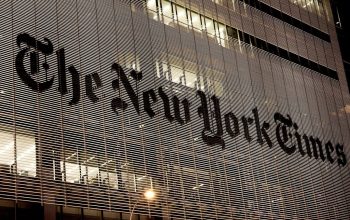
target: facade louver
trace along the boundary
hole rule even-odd
[[[350,219],[350,98],[330,7],[329,0],[111,0],[1,0],[0,5],[0,188],[0,219],[72,220],[153,219]],[[142,196],[148,189],[155,193],[155,199],[147,200]]]

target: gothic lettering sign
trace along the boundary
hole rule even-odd
[[[201,134],[202,139],[205,144],[212,146],[219,146],[224,150],[226,146],[223,136],[225,132],[232,138],[236,138],[239,134],[243,134],[245,139],[249,142],[256,141],[261,145],[265,144],[270,148],[274,147],[268,132],[272,126],[268,122],[260,120],[258,108],[253,108],[250,116],[242,116],[240,117],[231,112],[222,113],[220,106],[220,99],[214,95],[209,97],[202,91],[197,90],[196,95],[201,104],[197,108],[198,117],[203,121],[203,128]],[[139,97],[137,91],[132,86],[131,80],[140,83],[143,73],[135,70],[130,71],[130,76],[129,78],[120,64],[114,63],[111,67],[112,72],[116,73],[116,79],[109,83],[113,89],[117,91],[124,89],[132,103],[127,102],[120,97],[114,97],[111,101],[111,112],[125,111],[131,105],[139,115],[143,110],[151,118],[155,117],[156,113],[152,107],[155,103],[160,102],[163,104],[164,116],[170,123],[178,123],[181,125],[191,122],[190,107],[191,105],[187,98],[180,100],[177,96],[169,97],[164,90],[162,86],[155,89],[151,89],[142,92],[142,97]],[[301,132],[298,125],[294,122],[290,116],[276,112],[273,117],[276,126],[274,134],[277,140],[279,146],[287,155],[298,154],[301,156],[324,161],[322,162],[336,163],[341,166],[345,166],[347,162],[346,156],[343,150],[343,145],[329,141],[325,143],[318,138]],[[45,72],[50,68],[46,61],[46,57],[53,54],[53,45],[49,39],[44,38],[43,42],[37,40],[28,34],[24,33],[17,36],[17,44],[20,49],[16,57],[15,65],[18,76],[29,88],[36,92],[44,92],[52,87],[55,77],[47,78],[45,82],[38,82],[33,79],[33,75],[38,73],[40,67],[39,62],[39,53],[45,57],[45,62],[41,64]],[[64,47],[56,51],[58,71],[58,91],[62,96],[68,94],[67,83],[67,77],[71,77],[72,97],[68,104],[75,105],[81,100],[80,87],[80,79],[81,75],[73,65],[66,67]],[[86,96],[94,103],[99,101],[99,97],[94,92],[93,83],[96,89],[102,87],[103,84],[97,72],[85,76],[85,86]],[[249,130],[250,126],[256,127],[256,138],[252,137]],[[24,68],[24,59],[28,59],[27,54],[30,60],[30,68]]]

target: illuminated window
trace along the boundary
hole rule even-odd
[[[36,152],[35,137],[33,136],[29,136],[21,135],[17,134],[16,136],[17,164],[17,172],[19,175],[30,176],[36,176]]]
[[[129,164],[125,165],[122,165],[122,170],[121,174],[122,182],[123,189],[132,192],[136,192],[136,179],[135,174],[131,172],[131,169],[129,169]]]
[[[215,37],[215,32],[214,23],[212,19],[206,18],[205,19],[205,24],[206,30],[210,37]]]
[[[155,0],[147,0],[147,7],[148,11],[151,16],[152,19],[157,20],[158,20],[157,7],[157,1]]]
[[[191,24],[194,30],[197,31],[202,31],[202,27],[201,22],[200,15],[194,12],[191,12]]]
[[[197,81],[197,85],[195,86],[197,86],[197,90],[205,91],[204,83],[203,76],[199,75],[199,81]]]
[[[203,76],[199,75],[198,77],[195,72],[187,70],[183,70],[182,68],[175,66],[171,65],[167,65],[165,62],[159,63],[158,61],[156,62],[157,76],[159,78],[163,78],[169,81],[199,90],[204,91],[204,85]]]
[[[101,179],[99,167],[98,158],[95,156],[88,156],[84,162],[83,160],[83,164],[84,168],[82,168],[83,173],[87,175],[87,182],[89,185],[93,185],[98,186],[101,184]]]
[[[62,160],[61,162],[61,170],[64,171],[66,182],[75,183],[80,183],[80,166],[78,164],[70,163],[68,162],[64,164]]]
[[[191,88],[197,88],[198,84],[197,86],[197,78],[196,74],[189,71],[185,71],[186,86],[187,86]]]
[[[115,169],[115,160],[105,160],[96,156],[92,156],[90,155],[86,157],[81,156],[78,152],[73,152],[68,154],[64,161],[61,161],[60,163],[62,175],[62,180],[70,183],[83,184],[87,184],[93,186],[114,188],[117,189],[118,187],[118,182],[117,173]]]
[[[323,5],[322,1],[320,0],[291,0],[289,1],[296,5],[297,5],[306,10],[310,12],[317,13],[318,16],[324,16]]]
[[[156,0],[147,0],[147,7],[148,9],[153,11],[156,12],[157,10],[157,5]]]
[[[156,61],[157,77],[160,78],[164,78],[169,81],[170,81],[170,75],[168,67],[169,66],[165,63],[167,62],[160,62]]]
[[[197,13],[172,2],[165,0],[155,1],[157,0],[147,0],[147,7],[152,18],[156,20],[158,19],[157,10],[157,3],[160,10],[160,15],[162,15],[163,23],[170,26],[174,26],[174,21],[177,21],[177,24],[187,27],[192,26],[194,31],[201,32],[206,29],[207,34],[211,37],[215,39],[216,38],[218,44],[225,47],[227,44],[226,42],[227,38],[227,34],[226,25],[217,22],[210,18],[201,15]],[[217,1],[217,3],[222,3],[222,1]]]
[[[128,69],[132,69],[138,71],[142,70],[141,69],[139,60],[134,54],[130,53],[124,53],[124,54],[117,57],[117,61],[124,67]]]
[[[162,0],[161,3],[162,7],[163,21],[166,25],[168,25],[172,23],[173,22],[172,15],[172,6],[170,2],[168,1]]]
[[[35,137],[34,135],[24,134],[17,133],[16,136],[13,132],[7,131],[0,131],[1,144],[0,145],[0,163],[3,168],[8,170],[8,172],[15,173],[22,176],[27,176],[36,177],[36,152]]]
[[[177,5],[176,7],[176,11],[177,13],[176,18],[178,21],[179,25],[186,26],[186,28],[188,23],[187,20],[187,14],[186,9],[182,7]]]
[[[225,47],[226,43],[227,35],[226,29],[226,26],[220,23],[216,22],[215,23],[215,29],[217,41],[220,45]]]
[[[184,71],[180,68],[175,66],[170,66],[171,74],[172,78],[172,82],[180,84],[185,85]]]
[[[224,5],[224,0],[212,0],[213,2],[217,4]]]
[[[117,189],[118,187],[118,177],[116,169],[116,165],[115,160],[109,159],[101,164],[99,168],[100,168],[100,184],[102,184],[104,186],[108,186],[109,188],[113,188]]]

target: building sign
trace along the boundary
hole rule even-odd
[[[197,108],[198,117],[203,121],[203,128],[201,134],[203,142],[211,146],[221,146],[224,151],[226,147],[223,135],[227,133],[229,137],[234,138],[242,134],[248,142],[256,141],[261,145],[265,144],[272,149],[273,145],[268,131],[272,127],[270,123],[265,121],[260,120],[258,108],[254,108],[249,116],[238,116],[232,112],[221,112],[220,103],[220,99],[215,95],[208,97],[203,91],[197,90],[196,95],[201,104]],[[134,81],[138,85],[142,78],[142,71],[131,70],[130,74],[131,78],[127,76],[123,68],[117,62],[111,66],[111,70],[116,73],[117,78],[113,80],[110,84],[114,90],[119,91],[124,88],[132,103],[127,102],[120,97],[115,97],[111,99],[111,111],[117,112],[126,110],[131,105],[139,115],[141,111],[146,112],[150,118],[154,118],[156,114],[152,107],[155,103],[160,102],[163,104],[164,114],[165,118],[171,123],[185,124],[191,122],[190,108],[191,104],[186,97],[181,100],[175,95],[171,97],[165,92],[162,86],[142,92],[142,97],[138,96],[130,81]],[[290,116],[276,112],[273,117],[276,126],[274,134],[280,147],[286,154],[290,155],[298,153],[303,157],[305,156],[316,160],[320,159],[324,162],[335,163],[344,166],[348,163],[341,144],[335,144],[330,141],[322,142],[318,137],[314,137],[299,131],[299,126],[294,122]],[[41,64],[46,74],[50,67],[46,60],[47,56],[53,55],[53,45],[49,39],[44,38],[44,42],[39,41],[26,33],[17,35],[17,46],[22,49],[17,54],[15,63],[18,76],[28,87],[37,92],[43,92],[51,88],[56,77],[47,78],[45,82],[37,82],[32,76],[39,72],[39,52],[45,56],[45,62]],[[68,93],[67,77],[71,77],[72,85],[72,98],[68,104],[73,105],[78,104],[81,98],[80,72],[71,64],[67,69],[65,59],[65,51],[63,47],[56,51],[58,70],[58,91],[62,96]],[[94,93],[94,88],[101,88],[103,84],[97,72],[85,76],[85,85],[86,96],[94,103],[99,101],[99,97]],[[256,137],[252,137],[249,130],[252,125],[256,130]],[[30,59],[29,63],[30,67],[25,68],[25,59]],[[142,107],[141,102],[143,102],[143,110]]]

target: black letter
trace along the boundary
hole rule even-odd
[[[334,150],[334,148],[331,142],[329,140],[325,145],[327,157],[328,161],[332,164],[334,163],[334,159],[332,157],[332,155],[331,155]]]
[[[115,90],[117,89],[119,90],[120,89],[119,84],[119,79],[121,80],[123,85],[126,90],[126,91],[134,106],[134,107],[138,114],[140,114],[139,107],[138,97],[134,90],[133,89],[123,69],[119,64],[115,63],[112,66],[112,70],[116,71],[118,75],[118,79],[112,81],[112,85]],[[117,107],[118,108],[124,110],[126,109],[128,105],[127,105],[125,101],[121,100],[121,98],[114,98],[111,103],[112,107],[112,108],[115,112]],[[136,80],[136,83],[142,79],[142,72],[137,72],[133,70],[132,72],[131,70],[131,75],[134,80]]]
[[[61,94],[62,96],[68,93],[67,87],[66,76],[65,52],[63,48],[56,51],[58,66],[58,77],[59,85],[58,90]],[[73,65],[68,68],[68,70],[72,77],[72,81],[73,95],[72,99],[69,103],[69,105],[77,104],[79,102],[80,98],[80,75],[74,67]]]
[[[251,142],[252,139],[249,132],[249,128],[248,124],[252,124],[253,123],[253,119],[248,117],[247,119],[245,116],[242,116],[241,120],[242,120],[243,125],[244,135],[248,142]]]
[[[100,99],[94,94],[93,90],[94,90],[92,83],[92,81],[93,79],[96,85],[96,87],[95,89],[102,87],[102,83],[100,78],[98,74],[96,72],[92,74],[90,74],[85,76],[86,92],[86,94],[92,102],[96,102]]]
[[[204,142],[210,145],[214,145],[218,144],[222,146],[222,149],[225,149],[225,143],[223,139],[222,138],[223,130],[222,126],[220,108],[219,104],[219,100],[214,96],[212,98],[214,105],[214,112],[217,124],[217,131],[215,135],[213,136],[206,135],[206,132],[214,133],[211,131],[209,113],[206,95],[201,91],[197,91],[197,95],[200,96],[201,101],[201,105],[198,109],[198,114],[200,118],[203,118],[204,125],[204,129],[202,131],[202,138]]]
[[[293,123],[293,126],[295,130],[294,136],[296,137],[297,141],[298,148],[299,152],[301,155],[302,156],[306,155],[305,154],[304,150],[303,149],[301,139],[301,135],[297,132],[299,131],[297,131],[299,127],[298,126],[296,123]]]
[[[338,161],[337,159],[339,165],[345,166],[347,163],[346,155],[344,154],[343,149],[343,145],[337,144],[336,147],[336,152],[338,157]]]
[[[118,79],[120,79],[126,91],[134,106],[134,107],[138,114],[140,114],[139,107],[138,97],[134,90],[133,89],[123,69],[119,64],[115,63],[112,66],[112,70],[116,71],[118,75]],[[121,106],[124,111],[127,107],[126,103],[119,98],[116,98],[112,100],[112,107],[114,111],[116,107],[120,108]],[[137,72],[133,70],[132,72],[131,70],[131,75],[134,80],[136,80],[136,83],[142,79],[142,72]],[[114,80],[112,83],[114,89],[120,89],[119,84],[119,80]],[[123,104],[121,103],[119,102],[123,102]]]
[[[59,87],[58,89],[62,96],[68,93],[66,79],[66,72],[65,67],[66,69],[65,60],[65,52],[64,48],[63,48],[56,51],[58,66],[58,75]]]
[[[305,133],[303,136],[303,137],[306,147],[307,153],[310,158],[312,157],[312,154],[309,141],[308,137]]]
[[[183,107],[184,105],[185,120],[186,123],[190,121],[191,120],[190,113],[190,107],[189,109],[190,104],[188,100],[186,98],[182,101]]]
[[[30,88],[35,91],[42,92],[49,89],[53,85],[54,77],[41,83],[37,82],[31,78],[30,74],[27,73],[24,67],[24,58],[29,49],[33,48],[39,51],[45,55],[45,61],[43,64],[46,74],[49,66],[46,62],[46,55],[52,54],[53,48],[51,41],[45,37],[44,40],[48,44],[44,44],[38,41],[34,38],[27,34],[21,34],[17,36],[17,44],[19,48],[21,43],[25,43],[28,47],[28,48],[23,49],[17,54],[15,64],[17,73],[21,80]],[[38,64],[39,60],[38,53],[36,52],[30,52],[30,63],[31,75],[36,74],[39,70]]]
[[[229,112],[224,116],[225,120],[225,124],[227,133],[233,138],[237,136],[240,132],[239,129],[239,125],[237,117],[231,112]],[[234,130],[232,130],[231,125],[231,121],[233,121],[233,124]]]
[[[125,110],[128,106],[128,104],[123,100],[119,97],[115,98],[113,98],[111,102],[111,106],[113,111],[117,113],[117,108],[120,109]],[[114,90],[118,90],[119,92],[119,96],[120,94],[119,79],[116,79],[112,81],[112,87]]]
[[[293,154],[296,150],[296,146],[294,144],[293,146],[289,148],[286,144],[288,140],[289,140],[287,130],[287,126],[288,128],[292,127],[292,121],[289,115],[287,115],[287,118],[283,116],[283,115],[279,113],[275,113],[274,118],[275,122],[279,121],[282,123],[278,123],[277,127],[276,128],[276,134],[277,140],[279,144],[283,151],[284,151],[289,155]],[[282,131],[282,136],[281,134]]]
[[[322,144],[320,140],[318,138],[314,139],[311,135],[309,139],[310,140],[313,148],[313,152],[315,159],[318,159],[318,152],[319,150],[319,155],[323,162],[324,160],[325,162],[325,159],[322,148]],[[316,144],[317,146],[318,144],[318,150],[317,148]]]
[[[267,143],[270,148],[272,147],[272,142],[266,130],[269,129],[270,126],[269,123],[265,122],[264,121],[262,126],[260,125],[260,121],[258,112],[257,108],[255,108],[251,111],[253,111],[255,123],[256,124],[257,136],[257,140],[260,145],[262,145],[264,142],[263,137],[264,137]]]
[[[262,134],[266,141],[269,147],[272,148],[273,144],[267,132],[267,131],[270,127],[270,124],[266,122],[263,122],[262,131],[261,129]]]
[[[174,118],[178,123],[182,124],[181,125],[190,121],[190,114],[189,105],[190,105],[187,99],[185,99],[181,102],[184,108],[185,119],[184,117],[184,120],[181,116],[180,105],[180,101],[178,97],[177,96],[173,96],[172,100],[174,109],[174,113],[175,117],[171,115],[170,103],[169,99],[166,93],[164,92],[162,87],[158,87],[158,92],[160,96],[163,101],[164,109],[165,116],[168,120],[170,122],[174,121]]]
[[[221,113],[219,100],[215,95],[211,97],[211,99],[214,105],[214,112],[213,112],[215,117],[217,130],[217,136],[222,136],[223,134],[223,128],[222,124]]]
[[[155,93],[153,89],[150,90],[145,92],[143,92],[144,109],[151,118],[153,118],[155,116],[155,112],[153,111],[152,106],[150,102],[150,98],[151,98],[153,103],[157,102],[157,98]]]
[[[175,119],[174,118],[171,114],[170,109],[170,104],[169,99],[165,92],[163,91],[162,87],[159,87],[158,90],[158,92],[160,96],[163,101],[165,116],[168,120],[170,122],[171,122]]]
[[[72,77],[73,96],[72,100],[69,103],[69,105],[77,104],[79,102],[80,98],[80,76],[76,69],[75,70],[74,66],[70,66],[68,69],[69,72],[71,73]]]

